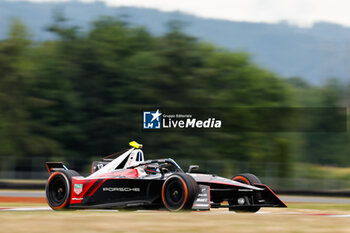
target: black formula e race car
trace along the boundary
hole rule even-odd
[[[47,162],[46,166],[50,174],[46,187],[46,195],[47,201],[51,208],[55,210],[96,208],[113,209],[131,208],[135,209],[158,209],[165,208],[171,211],[190,210],[208,210],[212,208],[227,208],[231,211],[242,212],[256,212],[262,207],[287,207],[269,187],[261,183],[257,177],[251,174],[241,174],[229,179],[209,174],[192,173],[199,166],[190,166],[188,172],[184,172],[178,164],[172,159],[144,160],[144,155],[141,149],[142,145],[135,142],[130,142],[131,147],[114,159],[109,156],[92,164],[92,174],[86,177],[81,176],[77,172],[68,169],[60,162]]]

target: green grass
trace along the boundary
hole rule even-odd
[[[44,184],[48,181],[45,179],[0,179],[0,182],[17,183],[31,183],[40,184]]]
[[[350,204],[341,204],[335,203],[337,204],[330,203],[332,204],[326,203],[289,203],[287,204],[289,209],[303,209],[322,210],[335,210],[350,211]]]
[[[298,178],[320,179],[332,179],[349,180],[350,178],[350,167],[343,167],[327,166],[323,166],[315,164],[298,163],[293,166],[294,167],[293,172]]]

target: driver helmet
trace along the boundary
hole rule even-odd
[[[159,168],[158,164],[152,163],[154,164],[148,164],[144,166],[144,169],[146,173],[150,175],[151,174],[157,174],[159,172]]]

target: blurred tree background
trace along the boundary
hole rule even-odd
[[[219,159],[253,162],[273,161],[279,164],[278,175],[286,178],[289,174],[288,169],[293,162],[309,162],[317,164],[350,166],[349,133],[269,133],[237,132],[192,134],[188,132],[153,133],[141,132],[142,122],[131,112],[135,112],[141,117],[140,109],[150,106],[183,107],[301,107],[323,107],[348,106],[350,99],[350,86],[331,79],[322,86],[312,86],[298,77],[285,79],[251,62],[249,54],[232,52],[198,40],[183,33],[181,22],[169,22],[169,32],[163,36],[157,37],[151,34],[144,28],[131,26],[126,22],[109,17],[102,17],[91,24],[89,30],[82,31],[76,27],[68,26],[67,21],[61,13],[56,13],[54,22],[46,29],[56,35],[55,39],[47,41],[33,41],[25,25],[17,20],[13,21],[6,39],[0,42],[0,156],[13,156],[20,161],[30,157],[42,157],[48,160],[65,157],[74,158],[87,158],[98,155],[107,155],[125,148],[130,140],[136,140],[145,145],[146,158],[171,157],[178,159],[204,160]],[[253,116],[247,115],[243,124],[255,124]],[[238,113],[226,112],[227,118],[232,118]],[[131,130],[137,126],[140,131]]]

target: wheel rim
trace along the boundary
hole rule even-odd
[[[165,193],[166,199],[167,204],[169,208],[174,209],[180,208],[183,204],[184,200],[184,190],[183,185],[180,180],[176,180],[178,179],[170,181],[166,187]]]
[[[62,205],[65,201],[67,197],[67,187],[65,179],[60,175],[55,175],[57,176],[52,177],[51,181],[50,181],[48,190],[49,198],[50,201],[53,206],[58,206]]]

